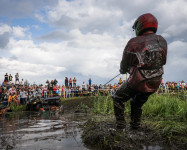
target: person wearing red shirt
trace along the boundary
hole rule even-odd
[[[57,96],[57,92],[56,94],[57,88],[55,84],[53,87],[53,96]]]
[[[72,80],[73,79],[69,78],[69,85],[71,89],[72,87]]]

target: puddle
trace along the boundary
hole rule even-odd
[[[5,149],[24,150],[28,149],[37,150],[63,150],[61,149],[70,150],[74,149],[79,150],[87,150],[87,149],[82,142],[81,137],[82,131],[77,125],[82,124],[86,121],[88,116],[84,114],[69,114],[55,115],[51,116],[46,112],[42,114],[34,112],[24,112],[17,114],[6,114],[6,116],[0,119],[0,149],[4,150]]]

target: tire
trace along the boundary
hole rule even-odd
[[[31,110],[29,109],[29,105],[27,103],[26,107],[26,111],[27,111]]]
[[[33,110],[33,106],[29,104],[26,105],[26,110],[28,111],[32,111]]]
[[[41,107],[41,104],[37,104],[36,106],[36,110],[39,111]]]

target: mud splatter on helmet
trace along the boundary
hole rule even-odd
[[[141,35],[148,30],[150,30],[154,32],[155,33],[156,33],[158,25],[158,21],[157,21],[156,17],[149,13],[145,13],[147,14],[144,14],[138,17],[138,18],[135,22],[132,28],[136,31],[136,36],[140,36]]]

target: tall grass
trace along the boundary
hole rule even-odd
[[[113,114],[114,110],[113,112],[113,102],[111,96],[97,96],[94,98],[93,109],[93,113],[100,114]]]
[[[187,121],[187,102],[178,98],[176,97],[178,96],[152,94],[149,99],[143,106],[143,116],[152,117],[161,117],[167,119],[176,119],[179,121]],[[112,96],[99,96],[94,98],[93,112],[97,114],[112,114],[114,113],[113,108],[113,101],[111,97]],[[124,110],[126,114],[130,114],[130,104],[128,101],[125,105],[125,110]]]
[[[144,104],[143,109],[143,115],[147,116],[156,117],[162,117],[166,119],[176,119],[182,121],[187,121],[187,102],[178,98],[176,97],[178,96],[164,95],[159,95],[155,94],[151,96],[150,96],[149,100]]]

